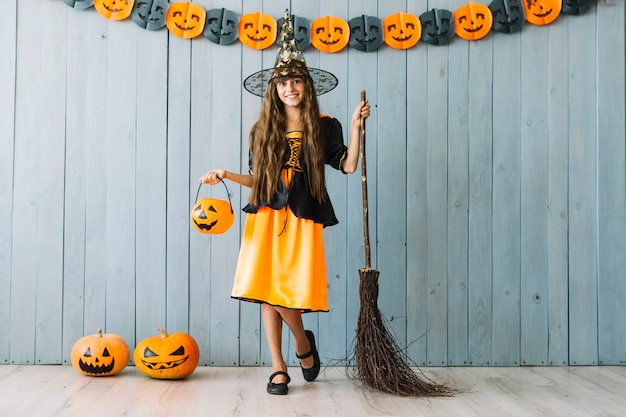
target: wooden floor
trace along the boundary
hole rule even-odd
[[[496,417],[515,416],[626,416],[626,367],[544,367],[502,368],[424,368],[424,372],[437,382],[448,384],[466,390],[452,398],[404,398],[363,389],[347,378],[345,368],[326,368],[315,383],[305,383],[298,368],[289,368],[292,380],[288,396],[275,396],[265,393],[265,384],[270,373],[268,368],[239,368],[199,367],[188,379],[180,381],[153,380],[142,375],[133,367],[128,367],[115,377],[86,377],[69,366],[0,365],[0,417],[78,417],[101,416],[151,417],[240,416],[250,417],[331,416],[412,416]]]

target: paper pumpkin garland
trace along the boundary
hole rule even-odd
[[[482,4],[472,2],[458,7],[454,12],[454,23],[456,34],[463,39],[470,40],[476,40],[484,38],[489,32],[492,26],[493,18],[491,11],[488,7]]]
[[[498,32],[505,33],[512,33],[520,31],[525,21],[524,8],[522,4],[522,0],[493,0],[489,5],[493,18],[492,29]]]
[[[562,5],[562,12],[567,14],[576,15],[582,14],[589,10],[592,6],[596,0],[565,0]]]
[[[138,26],[148,30],[152,30],[153,31],[158,30],[164,27],[166,22],[166,12],[169,6],[168,0],[136,0],[135,6],[132,11],[131,18]]]
[[[206,12],[206,24],[203,33],[205,38],[216,44],[227,45],[235,42],[238,38],[238,29],[240,16],[236,13],[224,8],[219,9],[211,9]]]
[[[311,45],[311,20],[295,15],[291,15],[290,18],[294,32],[295,40],[297,44],[301,51],[303,51]],[[277,20],[278,27],[282,27],[284,19],[284,16]],[[280,36],[277,36],[276,45],[280,46],[281,43]]]
[[[416,15],[408,13],[399,12],[385,18],[383,21],[384,37],[384,42],[389,46],[393,48],[402,50],[411,48],[420,40],[422,29],[421,22]]]
[[[111,20],[123,20],[128,18],[131,14],[134,4],[134,0],[94,0],[94,6],[98,13],[104,17]]]
[[[251,13],[241,16],[239,23],[239,38],[242,43],[250,48],[258,50],[266,49],[275,42],[277,35],[277,21],[272,16],[259,12]]]
[[[358,50],[367,52],[377,50],[383,43],[384,37],[382,21],[378,18],[364,15],[354,18],[349,21],[350,36],[349,43],[350,46]]]
[[[314,47],[322,52],[335,53],[341,50],[348,44],[350,37],[350,29],[348,23],[342,18],[331,16],[317,18],[312,22],[311,33],[311,42]]]
[[[170,5],[167,11],[166,18],[166,25],[169,31],[180,38],[187,39],[195,38],[203,33],[206,19],[206,12],[200,5],[189,2],[175,2]]]
[[[562,0],[526,0],[523,2],[525,9],[527,22],[536,25],[546,25],[553,22],[560,14],[562,6]]]
[[[425,12],[419,17],[422,27],[422,40],[427,43],[433,45],[444,45],[449,43],[455,35],[455,30],[453,20],[453,15],[451,11],[444,9],[432,9],[432,10]]]
[[[65,4],[66,4],[71,7],[78,9],[86,9],[92,7],[94,4],[94,0],[63,0]]]

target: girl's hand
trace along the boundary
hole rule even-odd
[[[366,100],[359,103],[356,107],[352,116],[351,123],[357,127],[360,127],[360,122],[361,118],[366,119],[371,115],[371,109],[368,100]]]
[[[214,169],[209,171],[200,177],[199,180],[202,183],[212,185],[219,184],[220,180],[225,178],[227,174],[227,171],[222,169]]]

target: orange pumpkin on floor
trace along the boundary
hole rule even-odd
[[[169,7],[166,16],[166,25],[169,31],[180,38],[187,39],[195,38],[203,32],[206,20],[206,11],[200,5],[189,2],[174,2]]]
[[[130,352],[128,346],[123,338],[114,334],[103,334],[100,328],[97,333],[93,335],[84,336],[76,341],[71,350],[70,359],[73,367],[81,373],[90,376],[111,376],[116,374],[123,370],[127,365],[130,357]]]
[[[192,374],[196,368],[199,361],[199,348],[195,340],[189,335],[185,333],[178,333],[168,334],[164,329],[158,328],[159,335],[145,338],[134,348],[133,359],[136,367],[140,372],[149,377],[157,379],[182,379]]]

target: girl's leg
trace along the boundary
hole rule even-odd
[[[263,319],[267,341],[271,357],[272,365],[272,373],[278,371],[287,372],[287,366],[282,355],[282,320],[281,316],[274,306],[263,304],[262,307]],[[274,383],[283,383],[287,381],[286,377],[283,375],[277,375],[273,380]]]
[[[280,307],[274,307],[275,309],[289,327],[294,336],[296,353],[300,355],[305,354],[311,350],[311,346],[309,340],[306,335],[302,319],[302,313],[297,310],[288,309]],[[314,360],[313,356],[309,356],[309,357],[301,359],[300,362],[303,368],[310,368],[314,366]]]

